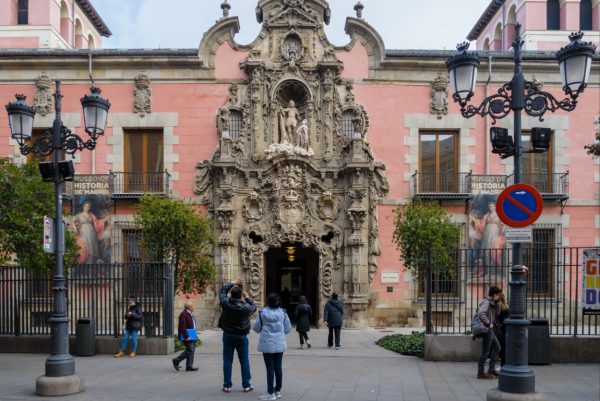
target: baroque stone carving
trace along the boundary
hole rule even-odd
[[[448,111],[448,93],[447,91],[448,79],[444,77],[440,73],[431,84],[432,87],[430,97],[431,95],[431,101],[430,108],[431,114],[436,115],[438,119],[441,119],[443,115],[447,115]]]
[[[323,28],[329,17],[329,10],[324,2],[311,0],[262,1],[256,15],[263,25],[263,31],[247,51],[247,57],[240,65],[247,78],[231,83],[228,95],[215,113],[220,142],[211,159],[197,164],[194,190],[215,220],[217,282],[231,280],[241,275],[245,279],[249,293],[260,302],[264,298],[267,257],[268,251],[292,244],[317,251],[312,266],[305,266],[317,276],[320,308],[333,291],[337,291],[352,312],[348,318],[349,326],[358,327],[366,325],[365,306],[372,279],[377,269],[377,257],[381,252],[378,240],[377,206],[389,191],[384,165],[376,161],[367,138],[370,118],[363,106],[357,103],[352,81],[340,77],[343,65],[336,55],[338,51],[327,40]],[[236,123],[240,120],[239,137],[232,138],[234,117]]]
[[[152,100],[151,85],[150,78],[145,73],[139,73],[134,79],[135,84],[134,95],[133,108],[133,112],[143,117],[147,114],[151,113],[152,105]]]
[[[52,91],[51,92],[52,83],[49,77],[45,74],[41,74],[41,75],[37,77],[35,82],[34,105],[37,113],[44,116],[53,112]]]

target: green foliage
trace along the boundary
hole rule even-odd
[[[140,200],[139,209],[135,217],[135,222],[141,225],[144,231],[143,244],[153,259],[173,262],[176,287],[178,292],[189,293],[202,293],[207,285],[215,278],[215,268],[210,253],[213,240],[211,223],[203,215],[179,199],[165,198],[154,195],[146,195]]]
[[[179,340],[178,335],[175,335],[174,338],[174,351],[176,352],[183,351],[185,348],[185,344]],[[202,345],[202,341],[199,339],[198,338],[195,342],[196,347],[198,347]]]
[[[408,335],[397,334],[385,336],[378,340],[376,344],[388,350],[396,352],[404,355],[415,356],[423,358],[424,356],[424,350],[425,332],[412,332],[412,334]]]
[[[600,157],[600,130],[596,132],[595,138],[595,142],[591,143],[593,144],[586,145],[583,147],[587,150],[587,154],[591,155],[594,157]],[[600,121],[596,124],[600,125]]]
[[[37,164],[32,163],[19,166],[14,164],[7,158],[0,158],[0,263],[4,263],[13,259],[23,267],[27,269],[36,269],[42,271],[51,271],[54,263],[52,254],[48,254],[43,251],[43,219],[45,215],[55,218],[54,191],[53,184],[42,181]],[[66,231],[64,267],[69,268],[74,264],[76,257],[76,245],[73,233]]]
[[[424,274],[429,262],[437,274],[445,272],[449,274],[454,270],[445,267],[452,267],[452,252],[458,246],[460,238],[460,228],[451,221],[445,209],[435,204],[424,205],[420,204],[411,204],[407,206],[400,206],[396,209],[395,226],[393,239],[403,261],[406,270],[410,270],[417,279]]]

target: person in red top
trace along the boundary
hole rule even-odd
[[[196,322],[193,314],[194,306],[192,302],[188,300],[184,305],[184,309],[179,316],[178,330],[179,338],[183,338],[183,342],[186,348],[181,354],[172,360],[174,369],[178,371],[180,370],[180,362],[186,359],[186,371],[197,371],[198,368],[193,367],[195,348],[195,340],[190,338],[187,329],[196,329]]]

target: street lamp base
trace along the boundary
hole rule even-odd
[[[69,376],[50,377],[48,376],[39,376],[36,381],[36,394],[39,396],[61,396],[79,393],[85,390],[85,386],[83,377],[78,375],[71,375]]]
[[[546,395],[539,393],[509,393],[500,391],[498,388],[493,388],[487,392],[486,401],[547,401]]]

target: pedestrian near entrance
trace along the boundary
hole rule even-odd
[[[505,366],[505,354],[506,332],[506,327],[504,323],[505,319],[509,317],[509,310],[507,302],[504,293],[501,293],[499,299],[498,307],[500,308],[494,327],[495,334],[497,338],[500,345],[499,359],[500,359],[501,366]]]
[[[181,361],[186,360],[186,371],[195,371],[199,370],[193,366],[195,350],[196,330],[197,327],[195,318],[193,314],[194,306],[192,302],[188,300],[184,305],[184,310],[180,313],[178,323],[178,332],[179,338],[185,346],[185,350],[177,357],[172,360],[173,366],[175,370],[179,371],[180,367],[179,365]]]
[[[231,379],[234,351],[236,351],[241,365],[242,386],[245,393],[252,391],[250,367],[248,349],[248,342],[247,335],[251,328],[250,316],[256,312],[256,306],[253,301],[243,290],[241,279],[238,279],[227,284],[221,289],[220,294],[221,315],[219,320],[218,325],[223,331],[223,371],[224,379],[222,388],[224,392],[230,393],[233,384]],[[226,294],[231,293],[230,297]]]
[[[141,309],[135,298],[129,297],[127,300],[128,309],[124,317],[125,323],[123,333],[123,338],[120,345],[120,350],[115,355],[116,358],[122,357],[125,353],[126,346],[129,338],[132,338],[132,350],[129,356],[134,358],[136,355],[138,334],[141,329],[142,323],[142,314]]]
[[[487,329],[482,338],[482,348],[478,363],[478,370],[477,379],[490,379],[497,378],[498,374],[495,368],[496,361],[500,350],[500,345],[494,331],[494,324],[500,312],[499,301],[502,290],[495,286],[491,286],[488,292],[488,297],[480,302],[477,313],[481,321]],[[485,371],[485,362],[489,354],[489,364],[487,374]]]
[[[334,336],[335,338],[335,348],[337,351],[340,347],[340,342],[341,328],[343,321],[343,312],[344,314],[343,304],[338,299],[338,294],[334,292],[331,297],[327,302],[324,308],[324,315],[323,319],[329,330],[328,339],[328,347],[331,348],[334,344]]]
[[[280,307],[281,301],[279,295],[272,293],[267,296],[267,307],[262,310],[257,318],[253,327],[254,332],[260,333],[258,347],[258,351],[263,353],[266,370],[267,382],[267,392],[259,397],[259,400],[275,400],[281,398],[282,380],[282,362],[283,354],[287,349],[285,335],[289,333],[292,329],[290,320],[285,310]]]
[[[311,348],[311,344],[308,335],[312,318],[312,309],[310,305],[308,305],[306,297],[303,295],[298,298],[299,303],[296,308],[294,313],[294,317],[296,321],[296,331],[298,332],[300,341],[300,348],[303,349],[305,341],[308,348]]]

